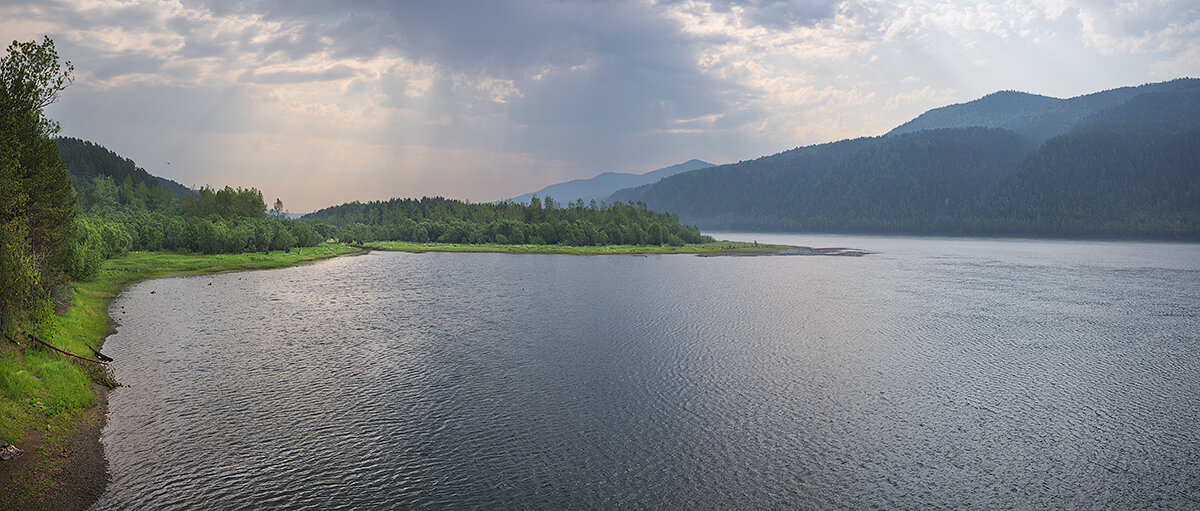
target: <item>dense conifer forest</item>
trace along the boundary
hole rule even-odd
[[[887,135],[804,147],[753,160],[677,174],[652,185],[619,191],[610,200],[645,202],[651,209],[676,212],[682,221],[709,229],[923,234],[1118,237],[1169,239],[1200,239],[1200,80],[1180,80],[1062,100],[1011,93],[935,110]]]

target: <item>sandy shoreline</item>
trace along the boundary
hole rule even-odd
[[[96,405],[84,410],[73,420],[74,430],[70,438],[65,440],[47,438],[38,430],[27,431],[21,443],[23,454],[0,465],[0,508],[21,511],[53,510],[58,511],[86,510],[92,506],[103,493],[108,483],[107,462],[100,439],[106,417],[108,388],[94,383],[92,390],[96,398]],[[45,471],[38,469],[50,464],[50,481],[40,481]],[[35,486],[31,492],[25,493],[30,485]]]
[[[872,254],[872,252],[859,249],[839,247],[816,248],[803,246],[798,246],[767,252],[726,252],[706,253],[696,254],[701,257],[749,257],[772,256],[837,256],[860,257],[866,255]]]
[[[107,461],[104,454],[104,447],[100,440],[107,414],[107,395],[110,389],[100,385],[94,385],[93,390],[97,397],[97,405],[84,413],[70,442],[69,450],[70,456],[62,472],[56,474],[55,482],[60,485],[56,494],[52,508],[58,510],[86,510],[94,504],[104,492],[108,482]]]

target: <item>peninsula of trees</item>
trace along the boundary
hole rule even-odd
[[[353,202],[320,210],[305,216],[303,220],[314,222],[319,230],[339,239],[356,242],[388,241],[530,245],[602,246],[607,245],[682,245],[713,242],[712,238],[701,234],[697,228],[681,224],[675,215],[652,211],[641,205],[618,203],[598,205],[593,201],[587,205],[579,200],[564,206],[549,198],[533,197],[527,204],[510,202],[476,204],[438,197],[418,199],[397,199],[365,203]]]

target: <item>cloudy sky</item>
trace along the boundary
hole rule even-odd
[[[803,145],[882,133],[928,109],[1010,89],[1061,97],[1200,74],[1200,3],[1193,0],[974,0],[630,1],[457,1],[317,0],[231,1],[4,0],[0,5],[0,40],[53,38],[62,57],[75,63],[76,81],[48,111],[68,135],[101,143],[155,173],[188,185],[255,186],[299,213],[348,201],[431,195],[490,202],[603,171],[643,172],[694,158],[720,163],[749,159]]]

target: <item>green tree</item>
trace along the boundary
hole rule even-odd
[[[658,223],[652,223],[646,231],[646,235],[645,244],[650,245],[662,245],[664,240],[661,228]]]
[[[41,42],[13,42],[0,59],[0,240],[3,244],[4,261],[0,269],[0,333],[10,334],[22,316],[48,309],[50,287],[66,282],[61,277],[62,253],[74,234],[75,198],[66,169],[51,138],[59,129],[59,125],[45,117],[43,109],[58,99],[59,95],[72,81],[73,66],[60,64],[53,42],[47,37]]]
[[[281,224],[276,231],[276,235],[272,241],[271,248],[273,250],[289,250],[296,245],[298,240],[295,236],[286,226]]]
[[[96,175],[93,179],[93,201],[92,208],[93,212],[98,212],[103,213],[110,212],[116,209],[118,205],[118,195],[119,191],[114,182],[111,176]]]

